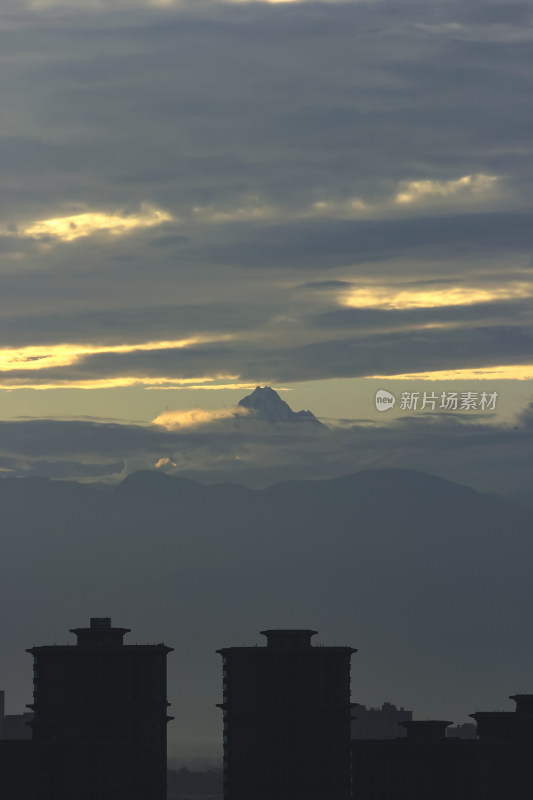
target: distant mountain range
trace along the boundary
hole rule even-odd
[[[253,392],[239,401],[238,406],[248,409],[252,412],[255,417],[273,424],[282,423],[305,423],[314,425],[318,427],[327,428],[314,415],[310,410],[294,412],[286,402],[282,400],[277,392],[270,387],[263,387],[257,386]]]
[[[31,679],[25,647],[68,640],[68,628],[87,623],[89,616],[112,616],[116,624],[133,628],[133,641],[164,641],[176,648],[169,661],[169,695],[176,720],[169,728],[170,741],[183,735],[217,742],[220,722],[215,707],[221,691],[217,648],[259,640],[258,631],[270,627],[310,627],[319,631],[319,640],[360,648],[354,659],[353,700],[360,702],[396,701],[421,713],[461,722],[478,707],[491,708],[496,700],[515,691],[531,691],[533,676],[531,575],[533,548],[529,510],[507,500],[416,471],[385,469],[357,473],[329,480],[288,481],[258,491],[231,484],[206,485],[152,471],[136,472],[112,489],[44,479],[0,479],[1,604],[4,609],[0,636],[4,686],[30,700]]]

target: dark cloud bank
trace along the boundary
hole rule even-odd
[[[5,475],[22,476],[43,475],[61,479],[78,478],[116,482],[136,469],[160,467],[163,471],[207,482],[227,481],[257,487],[292,478],[326,478],[362,469],[391,466],[424,470],[484,490],[511,492],[527,489],[533,465],[531,410],[530,406],[510,424],[497,424],[488,417],[445,412],[401,417],[395,424],[383,425],[364,421],[332,420],[328,430],[290,424],[272,424],[253,419],[225,419],[194,427],[169,430],[157,425],[133,425],[77,420],[23,420],[0,423],[2,469]]]

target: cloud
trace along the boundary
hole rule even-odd
[[[176,467],[176,464],[171,458],[166,457],[158,459],[154,466],[155,469],[160,469],[168,467]]]
[[[471,213],[477,209],[473,200],[481,201],[492,198],[495,184],[501,179],[497,176],[479,175],[466,175],[456,180],[442,181],[435,180],[413,181],[402,181],[391,195],[384,195],[376,202],[359,197],[329,198],[315,200],[312,195],[300,197],[298,204],[288,207],[283,205],[263,202],[256,196],[243,197],[241,206],[233,207],[206,205],[196,206],[181,211],[182,219],[192,223],[207,224],[231,224],[237,222],[252,222],[285,221],[312,218],[343,219],[373,218],[378,219],[390,216],[398,205],[413,204],[423,200],[427,208],[431,199],[459,197],[463,201],[468,201],[469,205],[467,211]]]
[[[157,389],[179,390],[180,389],[189,391],[193,390],[206,391],[241,390],[251,390],[255,388],[256,383],[209,383],[208,380],[220,380],[220,376],[211,378],[204,378],[204,383],[184,383],[180,385],[177,382],[173,385],[171,380],[168,386],[148,386],[147,388],[152,390]]]
[[[529,407],[510,425],[497,424],[490,416],[469,418],[461,413],[406,415],[387,425],[352,420],[336,421],[336,426],[324,431],[298,426],[281,432],[274,426],[251,419],[239,426],[232,409],[217,410],[206,418],[196,410],[186,412],[178,428],[173,423],[181,419],[178,413],[159,416],[160,423],[145,426],[81,421],[29,420],[9,423],[0,422],[0,466],[14,475],[34,475],[44,468],[47,475],[59,478],[78,477],[82,480],[118,479],[137,469],[154,468],[207,482],[232,481],[251,486],[264,486],[282,479],[331,477],[364,469],[391,467],[420,469],[485,490],[509,491],[526,485],[533,463],[530,411]]]
[[[469,380],[533,380],[533,363],[527,364],[492,366],[481,368],[475,368],[436,370],[417,373],[416,372],[394,375],[372,375],[371,378],[402,380],[430,380],[434,381]]]
[[[527,407],[518,414],[517,420],[520,428],[524,428],[528,430],[533,430],[533,400]]]
[[[238,222],[257,221],[270,219],[280,215],[281,211],[269,205],[262,205],[258,203],[257,198],[246,198],[242,206],[235,208],[228,208],[224,209],[211,206],[196,206],[192,208],[192,215],[194,220],[204,223],[213,223],[217,224]]]
[[[82,11],[110,11],[114,8],[142,8],[166,10],[188,8],[192,6],[192,0],[111,0],[61,0],[23,0],[23,5],[36,10],[43,10],[57,8],[72,8]],[[200,0],[207,6],[259,4],[270,5],[284,5],[308,3],[310,0]],[[315,3],[348,3],[362,2],[366,0],[312,0]],[[199,0],[194,0],[198,4]]]
[[[341,297],[341,304],[353,308],[373,308],[396,309],[446,307],[461,305],[473,306],[482,303],[493,303],[501,300],[514,299],[527,299],[533,297],[533,284],[528,282],[515,282],[511,281],[503,285],[496,285],[491,288],[484,286],[470,286],[460,285],[453,287],[432,286],[405,288],[398,286],[368,286],[364,288],[352,289]]]
[[[459,41],[473,41],[507,43],[531,42],[533,38],[533,27],[530,20],[526,18],[522,27],[515,24],[502,21],[491,23],[466,24],[450,23],[435,24],[421,23],[416,26],[425,33],[431,35]],[[519,10],[519,5],[515,4],[515,10]],[[521,4],[524,11],[526,4]]]
[[[377,261],[396,261],[407,257],[427,262],[439,259],[449,260],[454,270],[453,262],[482,255],[494,258],[497,251],[501,254],[529,253],[533,243],[529,213],[480,212],[467,214],[450,214],[435,216],[354,220],[316,219],[312,221],[298,221],[282,225],[273,225],[242,232],[241,240],[204,251],[204,255],[221,264],[236,264],[244,268],[316,271],[340,268],[349,269],[361,265],[360,274],[370,273],[370,263]]]
[[[6,348],[0,349],[0,369],[4,371],[42,369],[77,364],[86,357],[103,353],[125,353],[188,348],[200,344],[227,340],[232,337],[227,335],[220,337],[199,336],[187,339],[168,341],[140,342],[132,344],[101,345],[81,344],[65,344],[46,346],[31,346],[18,349],[12,349]]]
[[[477,174],[475,175],[466,175],[458,179],[445,181],[429,180],[407,182],[395,198],[396,204],[409,204],[435,197],[442,197],[446,198],[461,194],[485,194],[491,191],[498,180],[497,176]]]
[[[70,242],[82,237],[105,233],[115,236],[121,236],[138,229],[154,227],[173,220],[172,215],[165,211],[146,204],[142,204],[140,213],[128,215],[119,213],[112,214],[94,211],[62,217],[58,217],[36,221],[20,229],[20,235],[37,239],[56,239],[66,242]]]
[[[213,409],[208,409],[196,408],[184,410],[172,410],[164,411],[151,421],[153,424],[161,426],[169,430],[178,430],[186,428],[195,428],[223,420],[234,419],[240,416],[248,416],[250,411],[239,406],[233,408]]]
[[[90,362],[103,354],[127,354],[178,351],[209,343],[229,340],[231,335],[215,336],[198,336],[182,340],[109,345],[81,344],[65,344],[45,346],[32,346],[16,349],[0,348],[0,388],[11,389],[32,388],[36,389],[67,388],[93,389],[112,388],[136,385],[146,385],[150,388],[177,388],[190,385],[202,386],[203,384],[238,378],[238,375],[219,373],[208,375],[181,376],[169,375],[153,375],[149,376],[120,374],[112,377],[83,377],[79,370],[83,370],[83,362]],[[69,368],[76,370],[71,375]]]
[[[59,388],[169,391],[198,386],[198,391],[342,376],[445,373],[526,374],[531,362],[531,169],[530,146],[531,50],[518,40],[527,27],[528,3],[512,2],[430,4],[384,0],[373,3],[260,3],[190,2],[158,7],[118,1],[114,3],[69,2],[61,14],[8,2],[2,21],[6,102],[11,110],[0,139],[1,215],[6,221],[0,241],[0,331],[3,387]]]
[[[296,382],[331,378],[382,375],[427,374],[436,372],[480,374],[496,368],[500,374],[519,376],[533,361],[533,328],[529,324],[509,326],[498,321],[502,310],[489,304],[486,314],[480,312],[476,315],[453,313],[462,306],[436,309],[436,318],[431,317],[431,309],[409,309],[386,311],[379,309],[344,309],[329,315],[337,324],[328,323],[320,329],[323,335],[305,327],[305,319],[297,324],[280,318],[258,337],[233,337],[227,341],[200,344],[190,347],[155,349],[132,348],[124,351],[87,354],[75,364],[38,370],[31,367],[3,371],[1,385],[5,388],[82,388],[91,389],[137,385],[153,389],[180,389],[211,390],[252,388],[258,384],[290,385]],[[520,323],[520,307],[516,308],[516,321]],[[527,305],[522,311],[525,323],[528,313]],[[384,321],[379,315],[394,314]],[[291,330],[297,330],[297,335],[291,340]],[[486,317],[493,318],[492,324],[486,324]]]
[[[151,390],[175,390],[186,389],[190,390],[209,389],[213,390],[243,388],[252,388],[253,384],[246,383],[224,384],[209,384],[224,377],[218,375],[189,378],[175,378],[170,376],[158,377],[145,377],[137,375],[124,375],[115,378],[87,379],[77,379],[66,376],[62,378],[53,379],[47,378],[31,381],[26,378],[6,377],[0,384],[0,388],[9,391],[25,389],[39,390],[44,391],[54,389],[70,389],[93,390],[135,387],[141,387]]]
[[[398,205],[415,204],[423,200],[426,207],[431,199],[459,197],[471,201],[467,211],[471,213],[477,209],[472,203],[473,198],[480,200],[491,197],[491,190],[499,177],[485,175],[468,175],[459,179],[444,182],[435,180],[400,182],[398,191],[375,202],[359,197],[313,199],[313,195],[303,196],[292,207],[263,200],[254,195],[242,197],[239,205],[207,204],[180,208],[179,217],[147,203],[142,203],[139,211],[128,213],[121,211],[109,212],[95,210],[10,225],[0,232],[5,252],[15,251],[21,257],[20,238],[49,244],[55,242],[73,242],[81,238],[99,235],[118,237],[135,234],[168,223],[185,226],[228,225],[236,223],[262,223],[316,218],[335,219],[382,218],[390,215]],[[170,234],[157,239],[159,245],[183,244],[188,240],[182,235]]]
[[[52,458],[74,460],[76,456],[81,460],[89,460],[111,458],[116,461],[116,452],[122,452],[124,458],[139,452],[147,452],[163,443],[161,432],[155,427],[92,422],[81,420],[58,420],[36,419],[0,423],[2,435],[2,453],[29,459]]]

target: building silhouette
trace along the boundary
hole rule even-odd
[[[378,710],[350,704],[350,663],[353,647],[311,646],[312,630],[265,630],[266,647],[231,647],[218,650],[223,660],[223,682],[224,800],[371,800],[530,800],[533,793],[533,694],[514,694],[515,711],[475,711],[475,736],[471,724],[452,728],[448,720],[411,720],[411,712],[386,703]],[[0,691],[0,795],[8,800],[165,800],[167,792],[166,743],[167,708],[166,691],[166,657],[172,649],[164,645],[129,645],[122,642],[129,629],[113,627],[110,618],[91,618],[89,628],[73,628],[77,644],[33,647],[28,650],[34,658],[34,695],[30,714],[8,715],[4,714],[4,693]],[[174,774],[175,788],[193,794],[200,790],[217,790],[218,773],[195,776],[182,769]],[[351,718],[368,712],[366,738],[351,738]],[[404,734],[390,739],[396,725],[403,727]]]
[[[355,650],[350,647],[312,647],[311,638],[316,632],[312,630],[267,630],[260,632],[268,638],[266,647],[231,647],[218,650],[223,659],[223,701],[219,707],[223,709],[224,771],[224,800],[350,800],[350,659]]]
[[[3,779],[8,777],[11,785],[9,800],[163,800],[166,796],[166,726],[168,719],[166,693],[166,656],[173,649],[163,645],[126,645],[122,639],[129,629],[112,627],[110,618],[91,618],[89,628],[71,629],[78,639],[76,645],[58,645],[35,647],[28,650],[34,657],[34,680],[32,734],[32,741],[0,742],[0,755]]]
[[[474,739],[477,735],[477,727],[475,723],[463,723],[457,725],[448,727],[446,730],[446,736],[463,739]]]
[[[32,735],[31,728],[29,724],[33,718],[33,714],[29,712],[17,715],[5,715],[5,694],[4,690],[0,690],[0,740],[22,740],[31,739]]]
[[[528,800],[533,794],[533,695],[512,695],[517,704],[515,712],[477,712],[471,715],[477,722],[477,734],[475,738],[453,738],[445,734],[451,722],[439,720],[422,720],[401,722],[408,732],[406,737],[393,740],[353,740],[352,745],[353,798],[357,800],[492,800]]]
[[[412,711],[397,707],[389,702],[384,702],[380,708],[367,707],[363,704],[353,704],[351,735],[351,739],[393,739],[406,735],[406,729],[399,724],[412,719]]]

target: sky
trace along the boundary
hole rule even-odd
[[[238,469],[239,454],[227,444],[222,464],[213,442],[220,431],[231,440],[232,407],[257,385],[275,387],[295,410],[308,409],[350,439],[372,426],[387,440],[387,430],[432,423],[435,434],[451,425],[464,432],[465,442],[482,427],[505,437],[529,412],[533,374],[531,176],[531,2],[372,0],[368,2],[224,2],[220,0],[69,0],[6,0],[0,13],[1,84],[4,106],[0,134],[1,207],[0,212],[0,417],[5,434],[0,442],[0,467],[5,475],[41,474],[66,479],[117,481],[139,466],[181,471],[179,450],[199,479]],[[333,436],[320,469],[324,475],[373,465],[353,454],[347,465]],[[451,392],[475,394],[475,403],[451,411],[442,398]],[[388,414],[377,413],[374,399],[380,388],[393,393],[398,401]],[[120,443],[88,447],[94,428],[104,444],[120,425]],[[206,440],[194,453],[179,439],[192,431]],[[417,409],[400,401],[402,394],[418,393]],[[438,395],[439,403],[422,407],[424,393]],[[160,439],[156,448],[139,446],[141,437]],[[479,408],[482,392],[495,398]]]

